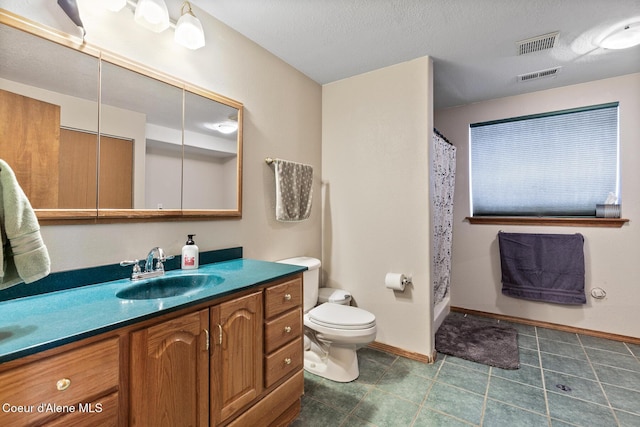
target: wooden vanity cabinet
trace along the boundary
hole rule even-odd
[[[112,337],[101,341],[77,347],[48,357],[36,358],[32,362],[4,371],[0,371],[0,401],[3,406],[0,413],[0,425],[5,426],[45,425],[90,425],[113,426],[119,425],[119,389],[121,368],[120,363],[120,341],[118,337]]]
[[[289,374],[301,368],[303,359],[302,346],[302,281],[299,277],[277,285],[272,286],[265,289],[265,351],[264,361],[265,377],[265,387],[270,387]]]
[[[264,289],[264,318],[261,325],[264,329],[264,341],[261,366],[264,370],[263,379],[263,391],[260,397],[248,408],[241,410],[241,414],[228,423],[227,427],[266,426],[288,426],[298,416],[300,409],[300,399],[304,390],[303,360],[302,293],[302,274],[268,284]]]
[[[205,309],[178,317],[135,332],[131,333],[130,384],[130,426],[208,426],[209,370],[209,345],[208,340],[209,312]]]
[[[215,306],[211,308],[212,351],[211,356],[211,413],[212,425],[218,425],[236,415],[261,394],[263,370],[261,362],[262,356],[262,290]]]
[[[302,275],[298,274],[225,297],[217,302],[205,303],[103,334],[0,365],[0,404],[16,405],[15,412],[8,408],[0,408],[0,426],[42,425],[61,426],[222,426],[235,427],[258,426],[287,426],[298,416],[304,387],[302,367]],[[54,408],[37,412],[41,403],[67,408],[57,413]]]

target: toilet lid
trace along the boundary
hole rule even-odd
[[[330,303],[324,303],[311,310],[308,314],[311,321],[319,325],[337,329],[347,329],[351,330],[362,329],[366,329],[375,326],[375,316],[371,313],[365,310],[355,307]]]

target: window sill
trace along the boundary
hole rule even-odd
[[[597,227],[620,228],[625,224],[629,222],[629,219],[619,218],[576,218],[532,217],[466,217],[470,224],[505,225],[525,225],[548,226],[565,226],[588,227]]]

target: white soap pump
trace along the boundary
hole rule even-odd
[[[194,242],[193,238],[196,234],[189,234],[186,243],[182,248],[181,267],[183,269],[197,269],[199,266],[199,250],[198,246]]]

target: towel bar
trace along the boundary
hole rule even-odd
[[[270,158],[272,157],[268,157],[264,159],[266,160],[265,161],[267,165],[271,165],[274,161],[276,159]]]

